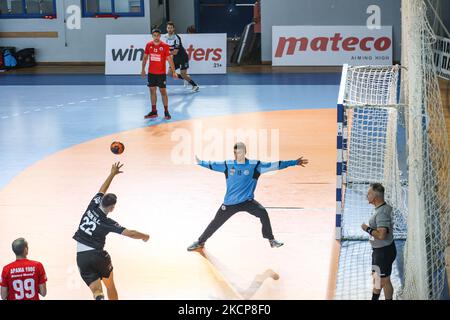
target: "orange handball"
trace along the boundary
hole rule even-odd
[[[123,143],[117,141],[113,141],[110,147],[111,152],[115,154],[121,154],[123,153],[125,148]]]

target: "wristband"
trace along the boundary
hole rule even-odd
[[[371,235],[372,235],[372,232],[376,229],[370,228],[372,227],[367,227],[366,232]]]

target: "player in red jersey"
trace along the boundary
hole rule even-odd
[[[161,32],[159,29],[152,29],[152,35],[153,41],[150,41],[146,46],[142,64],[141,76],[145,78],[146,73],[145,68],[149,59],[150,61],[148,72],[148,86],[150,90],[152,109],[144,118],[146,119],[151,118],[156,118],[157,116],[156,101],[157,103],[156,87],[159,87],[163,102],[164,108],[164,115],[166,120],[170,120],[171,116],[168,110],[168,97],[166,87],[166,61],[169,62],[172,72],[173,78],[177,79],[178,77],[176,73],[173,60],[170,51],[170,46],[160,40]]]
[[[1,298],[4,300],[39,300],[39,294],[44,297],[47,292],[46,285],[47,277],[43,266],[40,262],[29,260],[27,259],[28,251],[28,242],[23,238],[18,238],[12,244],[12,249],[16,256],[16,261],[9,264],[4,267],[0,278],[1,294]]]

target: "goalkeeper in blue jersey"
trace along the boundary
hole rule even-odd
[[[308,160],[301,157],[296,160],[284,161],[280,161],[269,163],[253,160],[249,160],[245,157],[246,153],[246,146],[242,143],[237,143],[234,147],[235,160],[229,160],[222,162],[201,161],[197,157],[197,161],[200,166],[216,171],[224,173],[226,179],[227,189],[224,201],[214,218],[200,237],[186,250],[191,251],[203,248],[207,240],[232,216],[238,212],[245,211],[259,218],[262,224],[262,234],[264,238],[268,239],[272,248],[280,247],[284,244],[276,240],[273,235],[270,220],[266,209],[254,199],[254,193],[259,176],[263,173],[287,168],[287,167],[299,165],[303,167],[308,164]]]

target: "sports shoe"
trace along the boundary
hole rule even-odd
[[[199,249],[203,249],[205,243],[201,243],[198,241],[196,241],[190,245],[187,249],[187,251],[194,251]]]
[[[152,111],[143,117],[146,119],[153,118],[159,117],[158,116],[157,112]]]
[[[200,86],[193,86],[192,89],[193,92],[198,92],[200,88],[198,87]]]
[[[277,248],[282,246],[285,244],[282,242],[280,242],[274,239],[270,240],[269,239],[270,245],[273,248]]]
[[[165,110],[164,115],[165,120],[170,120],[171,118],[171,116],[169,112],[167,110],[166,112]]]

